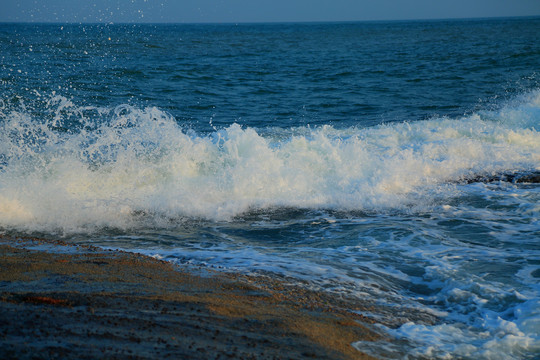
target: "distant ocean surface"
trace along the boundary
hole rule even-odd
[[[511,180],[540,172],[540,18],[501,19],[352,23],[173,25],[0,24],[0,233],[16,236],[62,237],[70,242],[141,252],[177,263],[257,275],[268,275],[339,296],[353,296],[388,310],[381,314],[363,313],[381,322],[376,328],[393,342],[357,342],[354,347],[383,359],[538,359],[540,355],[540,184]]]

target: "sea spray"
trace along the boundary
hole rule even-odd
[[[460,192],[454,183],[477,176],[540,170],[540,135],[534,126],[539,120],[539,95],[536,91],[524,101],[494,112],[473,114],[459,119],[439,118],[413,123],[396,123],[368,128],[352,128],[338,129],[328,125],[320,127],[285,130],[279,128],[275,137],[271,128],[259,130],[234,124],[209,134],[202,134],[179,125],[172,116],[154,107],[141,108],[123,104],[110,109],[77,105],[65,98],[55,96],[46,102],[46,107],[39,116],[22,106],[2,111],[0,192],[2,215],[0,220],[5,227],[20,226],[29,230],[85,231],[105,226],[123,228],[137,226],[141,213],[151,223],[163,218],[190,217],[227,220],[253,209],[285,207],[355,211],[417,211],[444,204]]]

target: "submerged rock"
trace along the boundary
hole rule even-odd
[[[505,182],[517,183],[522,184],[540,184],[540,171],[534,171],[536,172],[518,173],[505,173],[494,175],[480,175],[470,178],[464,179],[467,184],[480,182],[482,183]]]
[[[540,184],[540,172],[536,172],[538,173],[534,173],[526,175],[519,177],[516,178],[514,182],[519,183],[529,183]]]

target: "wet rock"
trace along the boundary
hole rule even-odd
[[[480,175],[469,178],[464,179],[464,182],[468,184],[475,183],[486,183],[503,182],[507,182],[519,184],[540,184],[540,171],[533,172],[528,172],[506,173],[498,174]]]

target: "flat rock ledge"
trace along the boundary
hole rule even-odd
[[[377,313],[379,309],[358,300],[340,299],[273,280],[230,274],[184,271],[170,263],[138,254],[69,245],[56,240],[0,238],[0,358],[5,359],[158,359],[166,358],[179,359],[374,359],[351,346],[356,341],[390,341],[374,330],[375,321],[361,313]]]

